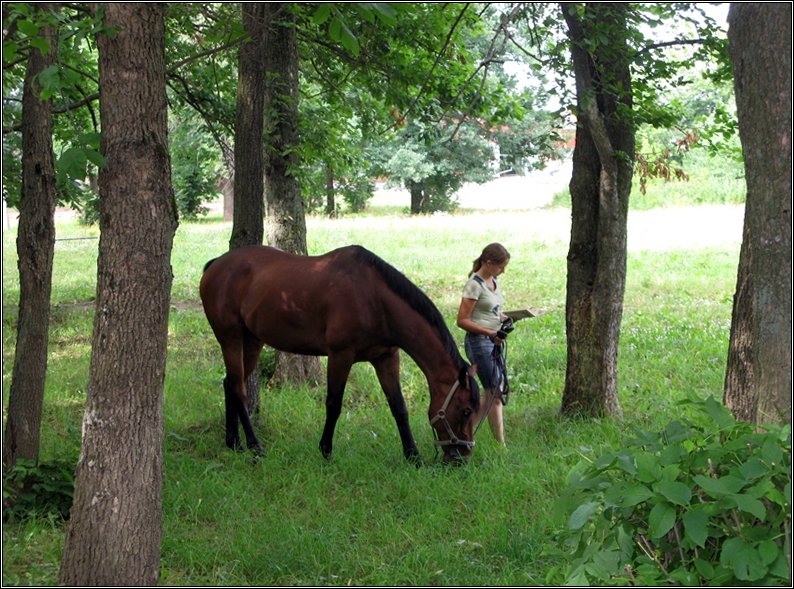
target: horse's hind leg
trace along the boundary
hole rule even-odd
[[[245,434],[248,447],[256,453],[261,453],[261,446],[255,434],[246,408],[247,400],[246,379],[250,371],[246,372],[252,351],[247,345],[244,354],[241,350],[239,345],[227,345],[222,347],[227,373],[224,383],[226,418],[226,443],[228,447],[238,450],[242,448],[239,433],[238,421],[242,426]],[[255,351],[258,358],[259,349]]]
[[[407,410],[399,381],[399,351],[396,349],[371,362],[374,367],[381,386],[385,394],[391,411],[396,423],[401,440],[405,457],[410,461],[418,464],[422,461],[410,428]]]
[[[226,443],[227,447],[238,451],[242,450],[239,434],[238,417],[235,400],[237,394],[231,379],[228,375],[223,380],[225,401],[226,433]]]
[[[253,429],[248,409],[249,403],[247,385],[253,372],[258,369],[258,364],[261,351],[263,344],[251,334],[246,334],[244,344],[243,360],[244,364],[244,383],[243,392],[239,397],[238,415],[245,434],[248,447],[256,454],[262,454],[262,447]]]

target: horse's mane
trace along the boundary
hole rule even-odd
[[[445,349],[449,354],[458,369],[469,366],[462,357],[457,345],[448,328],[439,310],[426,294],[403,274],[395,268],[362,246],[353,246],[355,259],[376,269],[391,290],[401,298],[430,324],[438,335]]]

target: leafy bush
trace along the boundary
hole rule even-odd
[[[9,472],[4,472],[3,491],[4,517],[12,517],[22,519],[32,516],[43,516],[54,515],[64,519],[68,518],[73,499],[74,489],[74,466],[73,462],[59,461],[37,464],[31,460],[19,459]]]
[[[693,418],[671,421],[662,432],[640,432],[630,446],[575,467],[558,507],[568,515],[567,528],[558,535],[559,544],[551,551],[566,556],[568,567],[551,569],[547,577],[548,583],[653,585],[666,584],[695,585],[790,584],[789,564],[791,517],[791,426],[767,426],[760,432],[750,424],[736,421],[727,409],[711,397],[705,401],[683,401],[695,407]]]

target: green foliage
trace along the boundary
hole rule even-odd
[[[208,134],[204,132],[198,117],[189,115],[184,118],[173,120],[169,130],[169,150],[171,155],[172,181],[175,198],[180,217],[184,219],[195,219],[209,210],[203,204],[217,199],[219,193],[216,181],[222,174],[223,164]]]
[[[692,399],[681,402],[693,408],[692,415],[672,421],[661,432],[639,431],[631,445],[579,464],[572,471],[558,507],[568,515],[567,528],[559,533],[559,547],[569,564],[551,569],[546,579],[550,583],[614,585],[619,584],[644,585],[675,584],[685,585],[790,584],[787,556],[791,546],[791,427],[770,425],[759,431],[750,424],[736,421],[725,407],[710,397],[705,400]]]
[[[68,518],[74,493],[74,461],[55,461],[36,464],[35,461],[19,459],[9,473],[4,470],[3,483],[3,493],[4,515],[19,520],[31,517],[41,517],[56,516],[63,519]]]

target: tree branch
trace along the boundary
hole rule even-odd
[[[240,37],[218,47],[211,48],[207,50],[185,58],[171,65],[166,71],[166,75],[173,75],[178,69],[187,64],[207,56],[215,54],[232,48],[240,44],[244,37]]]
[[[703,39],[692,39],[688,40],[677,40],[655,43],[646,46],[637,52],[637,56],[653,50],[661,48],[679,45],[692,45],[705,44],[707,41]]]
[[[577,114],[587,126],[598,153],[602,166],[609,165],[614,162],[615,153],[606,126],[603,116],[599,110],[595,93],[595,88],[590,69],[592,58],[582,47],[582,43],[585,37],[581,22],[569,11],[570,3],[560,3],[563,15],[568,27],[575,73],[577,92],[577,100],[581,110]]]

